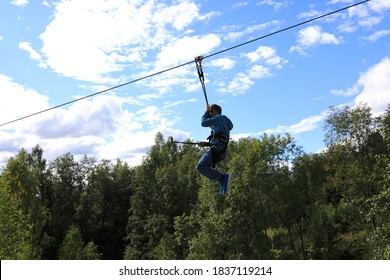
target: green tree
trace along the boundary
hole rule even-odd
[[[388,128],[388,119],[389,109],[383,116],[373,117],[370,108],[365,105],[361,105],[353,109],[348,107],[340,108],[332,108],[325,124],[326,134],[325,141],[328,145],[328,162],[326,170],[329,174],[327,182],[327,189],[331,203],[336,206],[342,205],[344,210],[348,210],[349,217],[344,219],[346,225],[355,238],[355,249],[364,250],[366,259],[375,257],[384,253],[380,248],[385,248],[389,241],[388,220],[388,211],[382,209],[389,209],[386,201],[388,190],[388,171],[389,143],[387,134]]]
[[[34,257],[33,254],[31,229],[31,225],[27,217],[21,213],[22,202],[21,202],[20,198],[12,194],[4,181],[4,177],[0,177],[0,253],[0,259],[5,260],[9,259],[13,260],[22,259],[30,259]]]
[[[192,157],[197,149],[193,147],[179,147],[175,144],[165,143],[163,137],[160,133],[156,135],[155,143],[141,165],[135,170],[134,185],[134,192],[130,200],[130,207],[126,239],[128,243],[125,254],[125,258],[130,259],[144,259],[183,258],[182,253],[187,250],[187,244],[177,242],[175,234],[175,219],[183,215],[188,215],[193,205],[196,201],[196,196],[197,188],[195,170],[195,161],[197,157]]]
[[[84,245],[80,231],[77,226],[71,226],[67,232],[63,241],[59,249],[59,260],[85,260],[89,259],[92,260],[96,260],[100,259],[100,254],[97,249],[93,242],[89,242],[88,244]]]
[[[130,197],[132,192],[133,170],[125,163],[118,160],[115,164],[109,161],[105,160],[95,165],[87,178],[88,183],[82,193],[80,202],[77,208],[76,219],[79,227],[85,240],[93,240],[99,247],[105,259],[119,259],[123,258],[125,232],[130,204]]]
[[[41,257],[43,249],[46,245],[47,241],[47,236],[44,232],[44,227],[47,220],[47,210],[45,207],[45,199],[44,190],[47,186],[45,161],[42,158],[42,151],[38,146],[33,149],[31,155],[22,149],[15,158],[10,158],[1,175],[1,190],[2,208],[1,216],[3,216],[1,225],[4,229],[1,234],[5,240],[11,241],[15,239],[20,240],[21,244],[3,243],[8,252],[14,251],[10,256],[20,258],[36,259]],[[15,236],[5,236],[13,233],[9,229],[20,227],[20,230],[15,230]],[[22,254],[18,249],[11,249],[12,246],[19,247],[23,250]]]
[[[198,222],[200,228],[197,234],[191,241],[189,258],[196,259],[250,259],[269,258],[271,245],[270,228],[280,226],[275,220],[282,209],[276,203],[273,189],[276,185],[276,179],[280,183],[284,180],[282,174],[289,174],[289,166],[292,160],[301,153],[290,135],[285,137],[264,135],[262,139],[242,139],[238,142],[231,142],[229,148],[229,155],[226,161],[222,164],[221,168],[233,174],[233,181],[228,197],[221,197],[216,190],[218,184],[211,183],[206,179],[202,178],[202,187],[199,194],[199,200],[196,210],[193,214]]]
[[[75,160],[73,155],[68,153],[55,159],[50,165],[50,169],[52,189],[52,198],[53,202],[50,210],[51,214],[50,229],[50,235],[54,237],[55,242],[53,243],[50,251],[48,251],[48,258],[55,258],[60,244],[64,238],[67,230],[75,221],[76,210],[80,202],[82,192],[85,188],[86,182],[85,169],[80,163]]]

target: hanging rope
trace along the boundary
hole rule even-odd
[[[199,56],[195,58],[195,61],[199,78],[199,79],[201,83],[205,99],[206,103],[206,105],[209,105],[207,96],[206,89],[204,81],[204,74],[202,68],[201,61],[202,61],[204,57],[203,56]]]

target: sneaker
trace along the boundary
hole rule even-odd
[[[222,195],[226,195],[227,192],[230,185],[231,179],[231,174],[224,174],[224,178],[220,183],[220,194]]]

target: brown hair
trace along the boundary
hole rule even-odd
[[[222,114],[222,109],[219,105],[215,104],[214,104],[212,105],[211,106],[211,110],[215,110],[218,114]]]

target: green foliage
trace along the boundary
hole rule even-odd
[[[0,198],[0,245],[0,260],[15,259],[13,260],[22,259],[30,259],[32,251],[31,236],[31,226],[26,216],[22,214],[20,210],[21,206],[21,201],[7,190],[5,183],[1,179]]]
[[[390,107],[383,116],[373,117],[368,106],[362,105],[355,108],[330,108],[324,127],[327,149],[321,153],[306,155],[290,135],[264,135],[259,138],[246,138],[230,142],[226,159],[215,167],[234,176],[227,197],[219,196],[219,184],[197,174],[195,165],[205,150],[196,146],[166,143],[161,133],[156,134],[155,143],[139,166],[131,167],[119,160],[114,162],[86,157],[78,161],[70,154],[66,154],[47,164],[41,149],[37,146],[29,153],[23,150],[9,160],[0,175],[0,258],[5,259],[168,259],[390,259]]]
[[[100,259],[101,254],[98,252],[97,248],[92,241],[85,245],[82,239],[82,236],[79,229],[75,226],[71,226],[66,235],[59,249],[59,260],[96,260]]]
[[[103,254],[104,258],[111,259],[119,259],[123,257],[123,253],[125,246],[124,239],[131,193],[132,193],[131,185],[133,180],[134,172],[127,164],[118,160],[115,164],[108,161],[103,161],[97,164],[93,163],[91,170],[86,176],[88,184],[84,188],[81,194],[79,203],[76,208],[75,216],[76,222],[86,240],[93,240]]]
[[[1,205],[0,211],[1,220],[0,224],[1,230],[0,234],[2,251],[2,258],[7,259],[35,259],[40,258],[46,243],[46,236],[42,231],[47,219],[47,210],[44,204],[44,189],[46,186],[45,162],[42,158],[42,151],[39,147],[35,147],[30,155],[25,150],[21,150],[17,156],[9,160],[1,175],[0,181],[1,195],[0,193]]]
[[[199,153],[195,147],[186,147],[178,148],[176,144],[165,143],[161,136],[157,135],[156,139],[156,143],[152,148],[142,165],[136,168],[133,184],[134,188],[134,192],[130,199],[130,207],[127,228],[127,238],[128,244],[125,255],[125,259],[144,259],[167,258],[167,256],[177,256],[177,258],[185,258],[180,254],[185,249],[176,243],[174,236],[174,224],[175,218],[184,214],[188,214],[196,202],[196,195],[199,187],[196,181],[195,166]],[[168,248],[168,252],[162,253],[162,248]],[[188,246],[183,243],[182,246]]]

